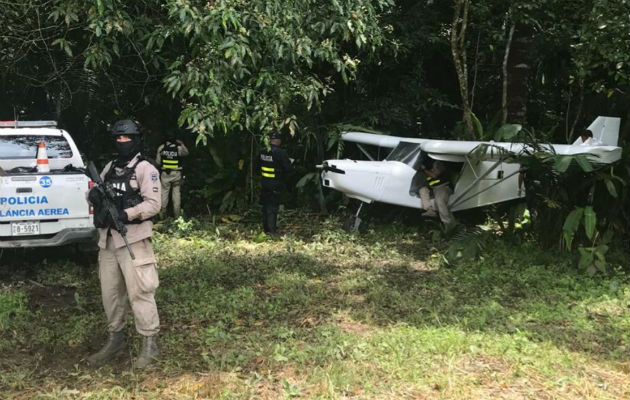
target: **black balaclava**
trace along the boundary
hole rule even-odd
[[[117,151],[117,155],[116,166],[124,166],[137,154],[142,151],[142,138],[134,136],[129,137],[133,140],[126,142],[120,142],[116,141],[115,143]]]

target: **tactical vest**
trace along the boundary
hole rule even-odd
[[[441,173],[437,176],[433,178],[429,176],[426,177],[426,182],[429,187],[433,187],[447,185],[447,184],[453,187],[452,179],[454,174],[452,164],[444,162]]]
[[[265,152],[260,154],[261,168],[261,175],[263,179],[263,183],[266,180],[276,180],[276,170],[272,152]]]
[[[161,170],[172,170],[179,169],[179,159],[178,144],[170,142],[166,142],[163,147],[160,153],[161,161]]]
[[[121,175],[117,175],[113,162],[108,172],[106,173],[104,181],[112,186],[116,195],[114,202],[118,210],[122,210],[133,207],[143,202],[144,200],[140,192],[140,188],[135,189],[131,186],[130,181],[135,178],[135,171],[137,164],[144,160],[144,157],[139,157],[137,162],[131,167],[126,166]],[[130,224],[138,224],[143,222],[143,220],[134,220],[126,223]],[[97,219],[95,215],[95,220]]]
[[[438,185],[441,181],[439,178],[433,178],[429,176],[427,176],[426,179],[428,186],[431,187]]]

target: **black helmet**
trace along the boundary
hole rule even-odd
[[[112,136],[129,135],[141,135],[140,128],[137,122],[129,119],[121,120],[114,123],[110,128],[110,132]]]
[[[179,130],[176,128],[172,127],[167,130],[166,135],[167,140],[176,140],[179,135]]]

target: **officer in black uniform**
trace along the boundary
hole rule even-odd
[[[166,141],[157,148],[156,160],[161,169],[161,174],[160,179],[162,187],[162,207],[161,212],[165,215],[170,200],[172,196],[173,215],[176,219],[181,213],[181,189],[183,178],[183,172],[180,159],[190,154],[187,148],[181,140],[177,139],[177,130],[171,129],[168,134]]]
[[[265,233],[273,235],[277,235],[277,217],[279,208],[280,194],[285,188],[283,177],[294,171],[291,161],[286,152],[280,147],[282,142],[280,134],[276,133],[271,136],[270,145],[270,149],[264,149],[260,156],[260,162],[262,182],[261,183],[261,196],[260,200],[262,207],[263,228]]]

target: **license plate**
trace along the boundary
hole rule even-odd
[[[12,223],[12,236],[27,235],[38,235],[40,232],[40,226],[39,221],[31,221],[27,222],[22,222]]]

